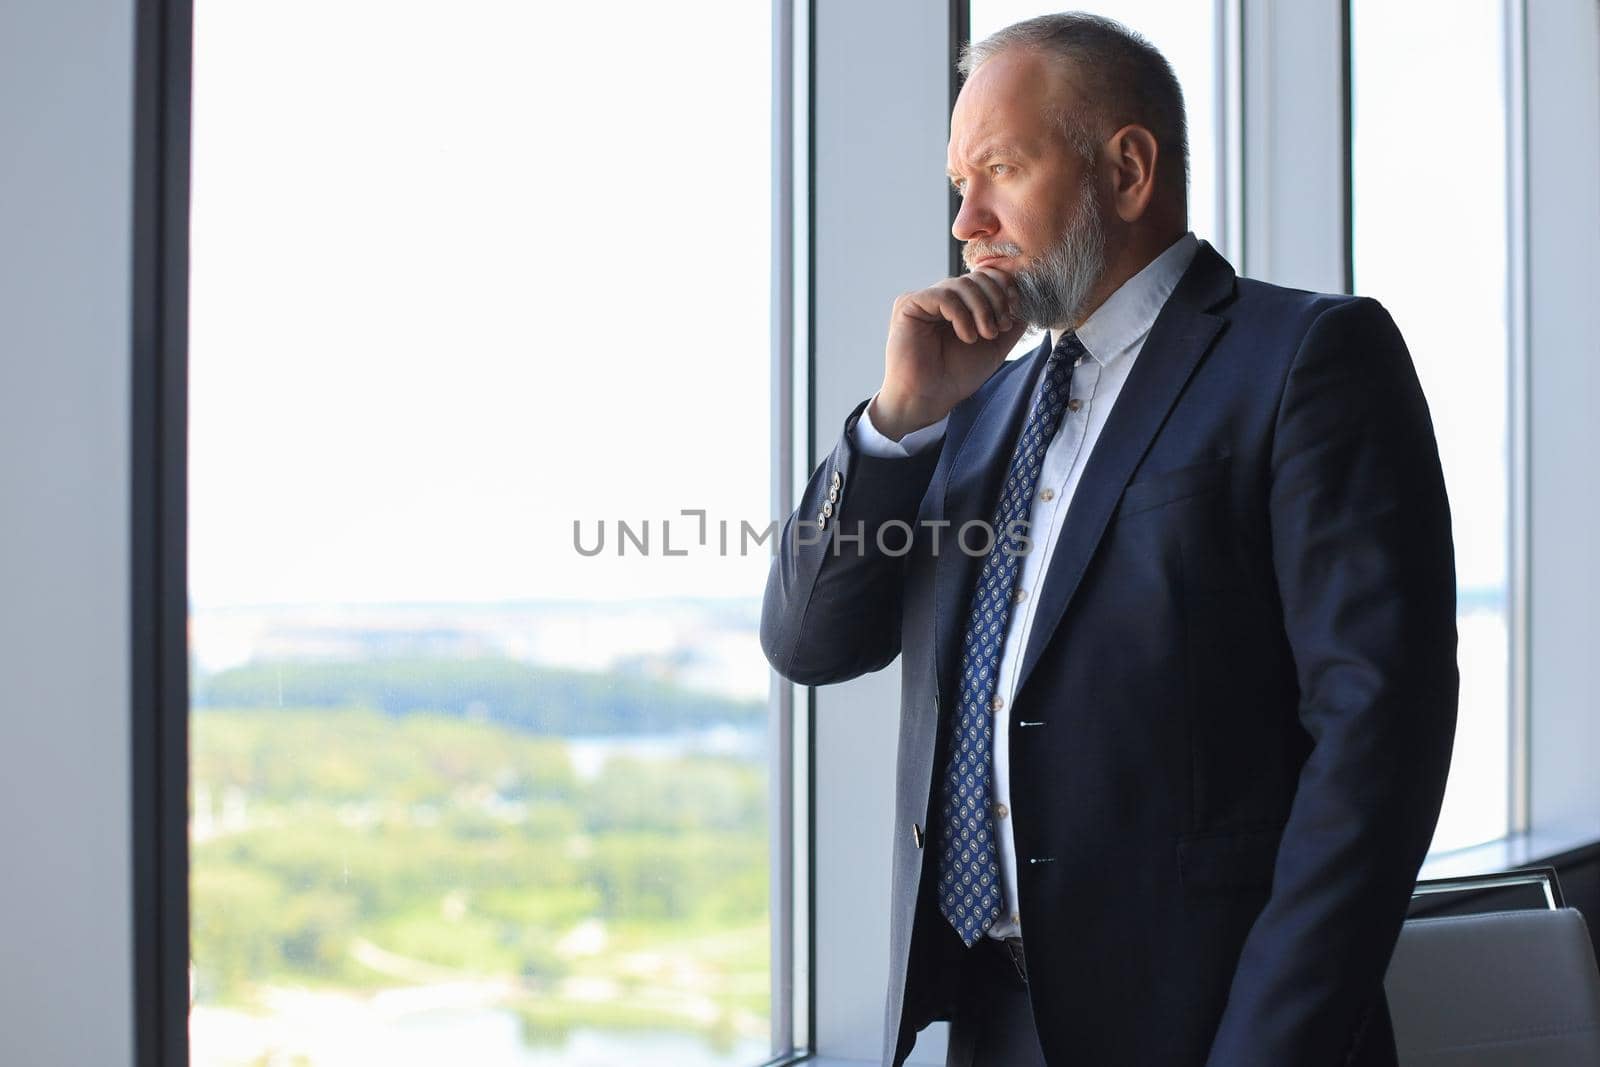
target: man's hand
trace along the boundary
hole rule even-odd
[[[1004,360],[1026,329],[1026,324],[1015,319],[1017,291],[1009,273],[984,265],[969,273],[896,298],[891,315],[886,348],[884,381],[868,413],[876,429],[894,440],[944,417],[956,404],[973,394]]]

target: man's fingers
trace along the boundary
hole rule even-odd
[[[1013,320],[1017,319],[1020,313],[1020,293],[1013,277],[1007,273],[991,267],[984,267],[973,272],[974,276],[981,278],[985,284],[992,283],[994,297],[998,302],[998,313]]]
[[[947,287],[937,288],[939,311],[950,324],[959,339],[968,344],[974,343],[980,339],[979,328],[970,307],[957,291]]]
[[[906,294],[899,309],[909,317],[933,324],[948,322],[959,338],[969,342],[976,334],[965,305],[959,298],[939,287],[931,288]]]
[[[975,271],[966,276],[971,284],[979,288],[988,302],[992,317],[1001,333],[1010,328],[1012,316],[1011,301],[1006,288],[1007,282],[1000,280],[997,272]]]
[[[994,279],[1001,289],[1005,298],[1002,305],[1007,313],[1015,317],[1020,299],[1020,293],[1014,276],[1005,271],[989,266],[984,266],[971,273]]]
[[[1010,308],[1011,297],[998,271],[979,275],[972,273],[945,281],[928,289],[906,295],[904,310],[917,318],[930,322],[945,320],[962,343],[972,344],[982,340],[995,340],[1014,330],[1018,323]]]
[[[984,339],[992,339],[1000,333],[996,318],[986,293],[967,278],[952,279],[950,287],[967,308],[978,334]]]

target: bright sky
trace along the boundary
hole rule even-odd
[[[763,524],[769,516],[769,429],[770,27],[766,3],[701,4],[698,18],[674,4],[610,3],[603,21],[581,4],[255,1],[196,5],[191,340],[191,590],[196,603],[635,596],[656,594],[761,595],[768,555],[581,559],[572,549],[572,520],[662,519],[688,507]]]
[[[759,596],[767,554],[582,559],[571,548],[574,518],[592,539],[599,521],[651,519],[656,550],[662,520],[694,507],[732,523],[769,518],[770,25],[767,3],[676,4],[612,3],[602,23],[587,7],[479,0],[458,3],[258,1],[196,5],[191,343],[191,585],[196,604],[699,594]],[[1357,35],[1357,288],[1389,306],[1410,341],[1435,413],[1457,518],[1462,585],[1497,584],[1504,574],[1503,162],[1499,79],[1472,75],[1499,62],[1493,2],[1431,0]],[[1193,146],[1192,226],[1216,244],[1212,6],[1172,0],[1120,0],[1099,7],[1148,34],[1173,62],[1187,91]],[[1428,158],[1451,160],[1451,179],[1414,196],[1418,108],[1427,108]],[[1041,9],[1015,0],[975,0],[975,35]]]
[[[1459,586],[1498,587],[1505,582],[1507,543],[1507,360],[1506,111],[1500,0],[1411,0],[1402,4],[1360,0],[1353,4],[1355,291],[1378,298],[1392,313],[1410,349],[1429,403],[1452,507]]]

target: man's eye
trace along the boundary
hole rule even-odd
[[[964,179],[956,179],[951,182],[953,190],[958,194],[964,194]]]
[[[1010,165],[1002,163],[991,164],[990,170],[993,173],[1003,168],[1008,170]]]

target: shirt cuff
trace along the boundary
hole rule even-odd
[[[948,419],[948,414],[933,424],[908,433],[898,441],[888,438],[872,424],[869,413],[871,404],[870,400],[854,425],[852,442],[859,451],[874,458],[906,458],[923,451],[943,437]]]

